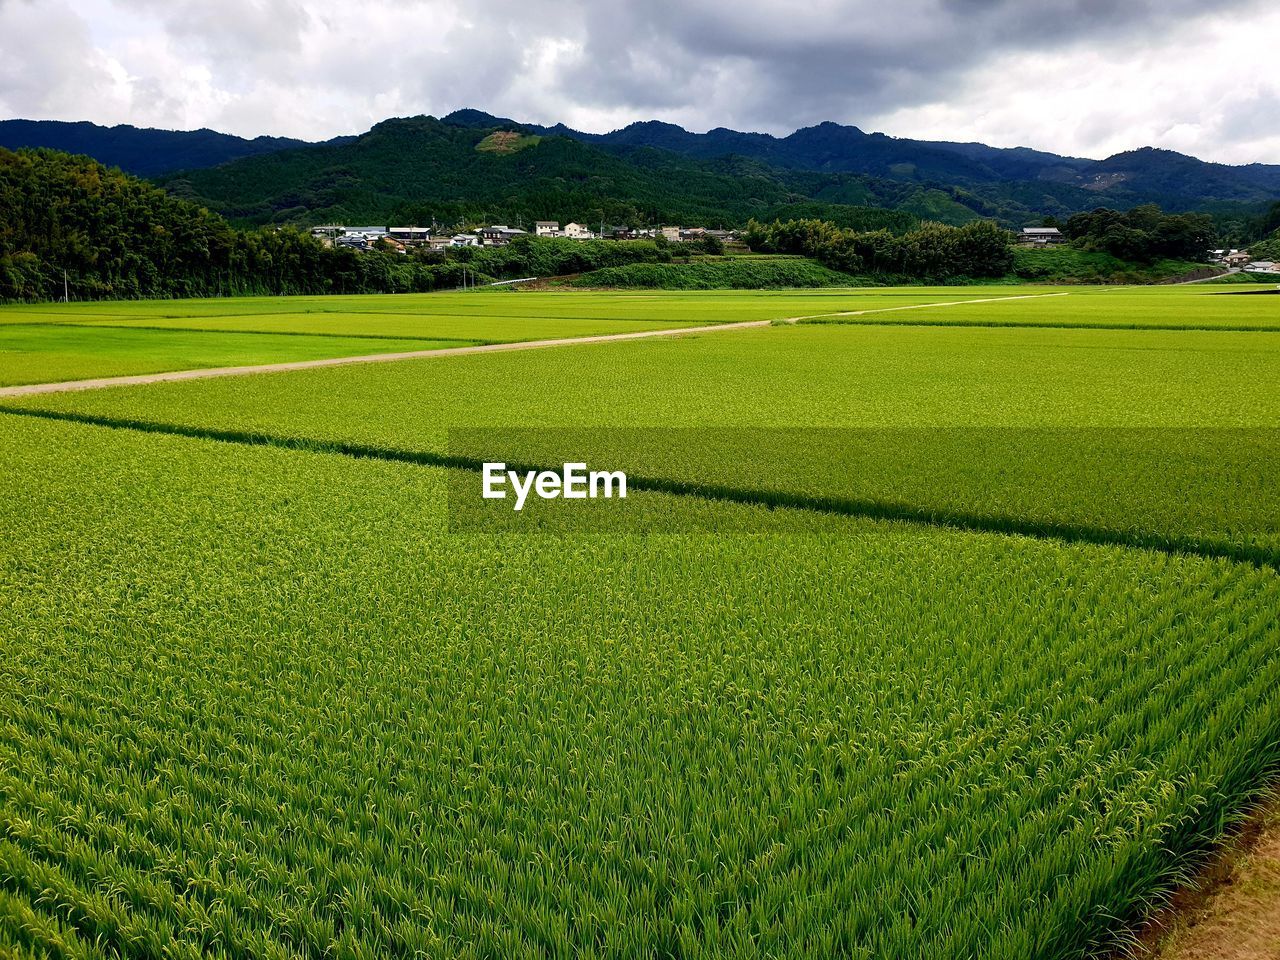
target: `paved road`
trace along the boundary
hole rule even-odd
[[[1240,268],[1229,268],[1223,273],[1216,274],[1212,276],[1192,280],[1178,281],[1171,285],[1181,285],[1203,283],[1215,280],[1241,272]]]

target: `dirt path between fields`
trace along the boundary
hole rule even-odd
[[[800,317],[788,318],[781,322],[793,323],[808,320],[855,316],[940,307],[961,306],[971,304],[977,304],[1070,296],[1069,291],[1052,293],[1008,296],[917,304],[902,306],[828,313]]]
[[[1168,909],[1152,919],[1140,933],[1138,946],[1131,955],[1142,960],[1275,960],[1280,957],[1280,802],[1273,801],[1250,820],[1241,833],[1228,841],[1192,885],[1181,891]]]
[[[751,321],[634,332],[433,349],[229,367],[218,367],[58,382],[0,387],[0,397],[21,396],[243,375],[292,371],[353,364],[361,364],[544,348],[745,329],[769,326],[773,320]]]
[[[534,349],[748,329],[828,317],[854,316],[935,307],[1064,296],[1069,293],[1052,293],[942,302],[785,318],[736,322],[624,333],[445,348],[228,367],[219,367],[0,387],[0,397],[23,396],[211,378],[294,371],[325,367]]]

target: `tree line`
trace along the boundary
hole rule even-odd
[[[1201,260],[1217,241],[1217,231],[1212,217],[1205,214],[1166,214],[1157,205],[1147,204],[1123,212],[1106,208],[1073,215],[1062,224],[1055,223],[1072,243],[1081,249],[1106,252],[1121,259],[1139,262],[1150,262],[1158,259]]]
[[[964,278],[998,277],[1007,274],[1013,267],[1012,234],[989,221],[976,221],[957,227],[929,222],[898,235],[887,230],[861,231],[839,227],[824,220],[787,220],[766,224],[752,220],[744,234],[744,241],[756,252],[797,254],[815,258],[828,267],[850,274],[872,274],[943,281]]]
[[[62,299],[65,290],[74,299],[118,299],[152,297],[190,297],[267,293],[356,292],[379,281],[378,274],[349,251],[327,249],[299,230],[239,231],[205,208],[173,197],[152,185],[83,157],[39,149],[0,152],[0,297],[12,300]]]

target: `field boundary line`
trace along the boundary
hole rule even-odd
[[[1145,550],[1168,555],[1241,563],[1280,573],[1280,558],[1275,547],[1232,543],[1205,537],[1122,530],[1068,521],[1030,519],[1011,514],[972,511],[863,498],[733,486],[728,484],[627,473],[628,489],[759,507],[792,509],[839,516],[908,523],[924,527],[1126,549]],[[482,472],[485,461],[478,457],[308,437],[286,437],[264,432],[188,425],[84,413],[0,405],[0,414],[195,439],[422,466]],[[508,461],[508,468],[521,472],[544,470],[546,465]]]
[[[795,317],[784,318],[776,322],[789,323],[798,323],[804,321],[830,317],[860,316],[890,312],[922,309],[936,307],[943,307],[990,303],[1019,300],[1036,299],[1071,296],[1070,291],[1040,294],[1020,295],[918,304],[851,311],[835,312]]]
[[[768,327],[775,321],[769,319],[644,331],[477,345],[252,365],[207,368],[57,382],[0,387],[0,397],[13,397],[212,378],[294,371],[355,364],[379,363],[418,359],[601,343],[744,329]]]
[[[983,329],[1074,330],[1133,332],[1216,332],[1239,333],[1280,333],[1280,324],[1268,326],[1258,325],[1187,325],[1131,323],[1126,324],[1053,322],[1023,322],[1012,320],[994,320],[974,321],[933,318],[916,319],[874,318],[862,321],[833,320],[820,317],[800,320],[798,325],[815,326],[857,326],[932,327],[956,329],[968,328]]]
[[[38,321],[0,324],[0,333],[9,329],[35,327],[49,329],[130,331],[170,333],[224,334],[255,336],[306,337],[332,339],[440,342],[452,342],[471,345],[516,341],[494,341],[483,338],[448,336],[428,336],[409,334],[400,336],[362,333],[349,334],[332,332],[280,331],[249,329],[230,329],[199,327],[177,327],[133,325],[106,322],[88,323]]]

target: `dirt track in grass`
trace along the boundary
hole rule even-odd
[[[673,336],[769,326],[773,321],[761,320],[681,328],[529,341],[444,348],[253,365],[197,369],[14,386],[0,388],[0,397],[22,396],[188,380],[301,370],[323,367],[429,358],[631,340],[662,336]]]
[[[1274,801],[1249,822],[1237,837],[1228,842],[1195,882],[1177,895],[1169,909],[1153,919],[1142,933],[1134,957],[1144,960],[1277,960],[1280,956],[1280,802]]]

